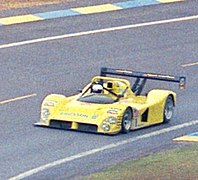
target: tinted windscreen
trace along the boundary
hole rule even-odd
[[[88,94],[90,95],[86,95],[79,98],[78,101],[90,103],[105,104],[110,104],[115,102],[115,100],[103,94]]]

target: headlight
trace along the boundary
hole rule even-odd
[[[108,124],[104,124],[103,123],[102,128],[104,131],[109,131],[110,130],[110,126]]]
[[[105,122],[107,122],[111,124],[115,124],[117,119],[114,117],[107,117],[109,118],[105,119]]]
[[[42,108],[41,115],[41,119],[44,120],[48,120],[48,118],[50,114],[49,109],[44,108],[43,110]]]

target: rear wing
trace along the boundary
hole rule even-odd
[[[166,81],[172,82],[179,83],[179,88],[181,89],[185,89],[186,81],[186,77],[182,76],[177,76],[161,74],[151,73],[140,72],[128,70],[121,69],[117,69],[102,67],[101,70],[100,74],[101,76],[112,75],[124,76],[133,77],[140,79],[142,79],[142,78],[146,80],[147,79],[155,80]]]

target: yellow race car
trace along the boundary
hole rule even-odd
[[[145,95],[140,95],[145,84],[148,79],[166,81],[175,82],[179,83],[180,88],[184,90],[186,78],[184,77],[150,73],[136,72],[128,70],[107,68],[101,68],[101,72],[100,76],[95,76],[91,81],[79,94],[68,97],[58,94],[51,94],[45,97],[41,106],[41,116],[40,121],[34,124],[37,126],[45,126],[55,128],[67,129],[106,134],[127,133],[131,130],[142,128],[156,124],[169,122],[173,116],[174,108],[176,104],[176,93],[172,91],[168,90],[154,89],[150,91]],[[131,77],[136,78],[132,87],[127,77]],[[120,78],[120,76],[124,76],[126,78]]]

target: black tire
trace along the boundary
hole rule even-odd
[[[127,134],[130,130],[132,122],[132,112],[130,108],[127,108],[124,113],[123,115],[122,122],[122,128],[121,132],[125,134]]]
[[[174,102],[172,96],[169,95],[166,100],[166,102],[164,108],[164,118],[163,122],[166,123],[167,123],[172,119],[174,112]]]

